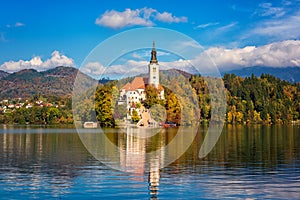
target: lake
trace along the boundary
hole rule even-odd
[[[197,130],[191,145],[185,150],[181,145],[181,140],[191,137],[188,132],[176,142],[177,147],[164,152],[162,147],[171,143],[176,136],[178,129],[165,129],[152,137],[138,139],[133,135],[123,132],[118,129],[109,129],[104,133],[95,133],[91,130],[82,130],[88,134],[103,134],[107,137],[111,144],[117,146],[117,150],[103,143],[89,148],[87,143],[77,134],[76,129],[68,128],[5,126],[0,126],[0,199],[91,199],[95,198],[112,199],[300,199],[300,126],[236,126],[226,125],[218,141],[213,149],[205,158],[199,159],[198,154],[208,127],[203,126]],[[170,164],[163,163],[166,159],[174,156],[174,161]],[[186,152],[175,160],[176,155],[182,151]],[[94,156],[101,156],[103,160],[99,161]],[[151,157],[151,152],[157,152],[155,157]],[[95,141],[92,136],[88,141]],[[124,171],[116,170],[118,167]]]

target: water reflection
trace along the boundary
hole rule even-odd
[[[159,188],[160,174],[160,169],[163,165],[163,162],[165,153],[163,148],[166,144],[165,131],[160,132],[160,134],[154,137],[155,143],[152,137],[138,137],[142,134],[146,134],[147,130],[143,128],[137,129],[130,127],[126,127],[126,134],[121,134],[118,139],[118,143],[120,151],[120,164],[122,169],[132,173],[136,176],[138,175],[142,180],[144,172],[149,170],[148,174],[149,192],[151,199],[157,199],[158,192]],[[157,151],[157,154],[147,154],[147,151]],[[146,170],[145,168],[150,168]],[[149,159],[146,157],[149,156]]]
[[[212,152],[205,158],[199,160],[198,153],[206,133],[206,127],[201,127],[198,132],[193,143],[183,155],[170,165],[162,169],[167,159],[183,150],[180,144],[188,137],[194,137],[187,132],[176,144],[177,148],[167,150],[163,147],[170,143],[177,134],[176,129],[166,129],[151,137],[140,138],[131,132],[126,132],[116,129],[111,129],[104,133],[113,144],[119,147],[117,152],[113,152],[105,143],[100,143],[101,148],[97,147],[101,154],[107,156],[108,161],[119,165],[128,172],[116,171],[103,165],[87,152],[75,130],[71,129],[59,129],[25,128],[5,127],[0,130],[0,194],[15,199],[23,197],[27,198],[80,198],[88,194],[93,197],[151,199],[192,198],[214,199],[233,198],[239,198],[260,199],[264,198],[275,199],[295,199],[300,198],[300,126],[227,126]],[[157,152],[150,155],[149,152]]]
[[[19,190],[23,191],[25,186],[32,193],[31,198],[33,198],[37,195],[33,191],[38,191],[50,185],[49,189],[54,197],[58,195],[68,193],[67,189],[72,187],[74,179],[79,175],[78,172],[77,167],[84,166],[89,155],[83,150],[81,142],[78,137],[73,131],[68,134],[69,130],[55,130],[57,131],[50,130],[50,133],[45,133],[45,130],[39,128],[34,130],[34,134],[31,133],[32,129],[30,128],[15,129],[11,127],[5,127],[3,132],[0,136],[0,183],[4,181],[8,185],[10,186],[10,190],[15,191]],[[46,179],[49,183],[44,183]],[[65,190],[61,190],[61,188],[65,188]]]

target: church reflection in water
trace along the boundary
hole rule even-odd
[[[126,127],[126,134],[122,134],[122,138],[119,138],[118,142],[120,157],[120,161],[121,169],[124,169],[128,172],[132,173],[136,177],[142,178],[145,173],[148,173],[148,178],[150,198],[153,199],[157,199],[159,188],[160,174],[160,170],[163,166],[164,162],[165,149],[163,148],[166,143],[165,130],[161,130],[158,134],[154,135],[151,133],[151,129],[143,128],[138,128]]]
[[[158,160],[157,159],[153,162],[150,162],[150,168],[148,180],[149,186],[149,190],[151,197],[151,199],[157,199],[158,192],[159,188],[160,174],[160,166],[158,162],[154,162]]]

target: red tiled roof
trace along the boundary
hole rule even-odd
[[[148,84],[148,78],[139,77],[135,77],[133,81],[130,83],[125,84],[122,88],[123,89],[127,90],[126,91],[130,90],[145,89]],[[163,89],[163,88],[159,83],[158,87],[158,91],[162,91]]]
[[[144,78],[142,77],[135,77],[133,81],[131,83],[127,83],[126,85],[122,87],[122,89],[129,90],[145,89],[145,85]]]
[[[122,87],[122,89],[129,90],[131,86],[131,83],[128,82],[127,84]]]

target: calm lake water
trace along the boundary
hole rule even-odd
[[[111,143],[121,148],[114,158],[110,158],[107,162],[127,167],[127,172],[115,170],[97,160],[85,147],[75,129],[69,128],[60,129],[36,127],[22,127],[0,126],[0,199],[91,199],[95,198],[112,199],[247,199],[300,199],[300,126],[226,126],[216,145],[207,157],[199,160],[198,155],[206,130],[205,126],[199,129],[194,141],[185,154],[169,165],[159,170],[157,163],[158,159],[149,159],[146,153],[157,150],[171,142],[176,135],[177,129],[166,129],[152,138],[138,140],[131,135],[123,133],[116,129],[110,129],[106,135]],[[180,149],[180,141],[177,148],[166,152],[160,151],[160,158],[175,155]],[[112,150],[99,144],[103,155],[110,155]]]

